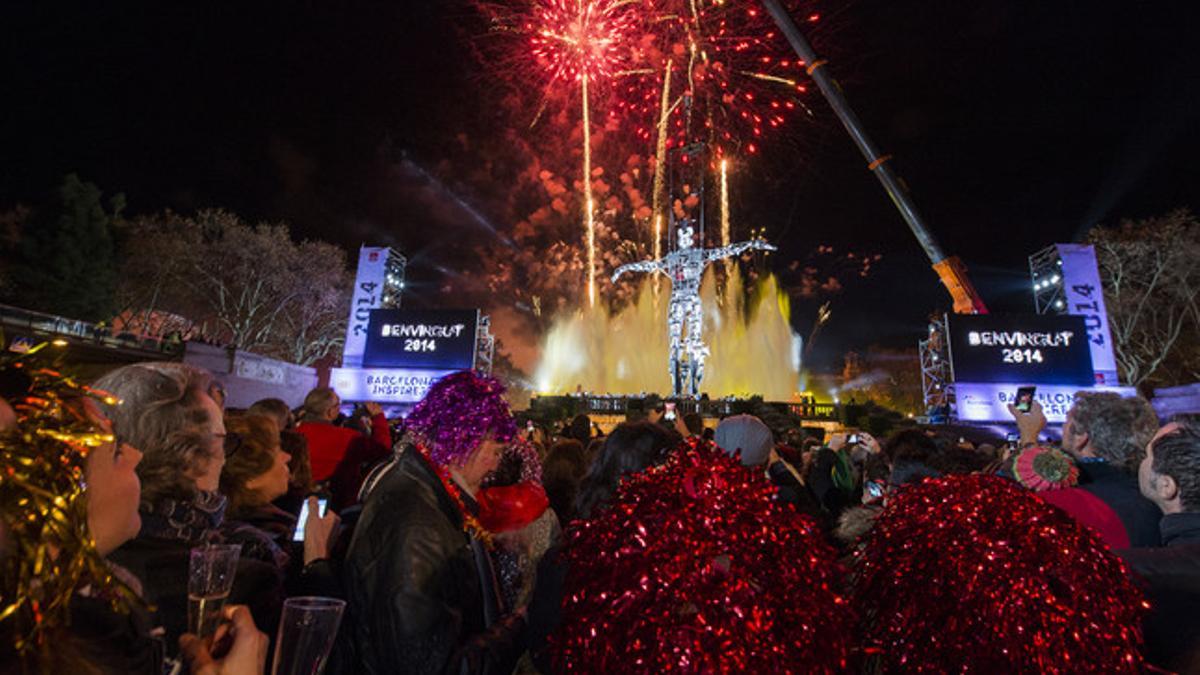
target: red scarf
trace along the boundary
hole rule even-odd
[[[444,489],[451,498],[460,514],[463,522],[462,528],[468,535],[481,541],[490,551],[493,547],[492,535],[467,508],[463,498],[461,490],[451,477],[447,469],[434,462],[428,450],[420,445],[416,445],[417,453],[427,462],[439,479]]]

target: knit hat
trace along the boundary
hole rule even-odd
[[[715,431],[715,443],[728,454],[733,455],[740,451],[742,465],[747,466],[759,466],[765,464],[774,445],[773,435],[769,428],[757,417],[747,414],[742,414],[729,417],[721,421]]]

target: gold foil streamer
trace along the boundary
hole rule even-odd
[[[73,595],[86,586],[92,596],[107,599],[116,611],[128,611],[131,603],[138,601],[133,591],[115,577],[96,547],[87,524],[85,465],[89,450],[116,439],[86,414],[81,403],[88,398],[111,402],[112,396],[80,384],[54,370],[36,365],[42,345],[21,356],[0,357],[0,370],[15,369],[23,372],[31,382],[27,395],[9,402],[17,412],[18,426],[0,433],[0,627],[15,641],[11,647],[24,658],[32,658],[51,631],[70,623],[69,604]]]

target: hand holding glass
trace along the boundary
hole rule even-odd
[[[202,639],[212,636],[221,620],[222,610],[230,593],[236,572],[241,549],[240,545],[215,545],[193,548],[190,553],[188,587],[188,632]]]

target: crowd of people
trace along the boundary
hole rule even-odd
[[[404,419],[389,420],[370,402],[346,416],[336,390],[314,388],[297,410],[274,398],[234,411],[210,373],[178,362],[122,366],[87,386],[17,361],[0,369],[0,672],[264,673],[285,598],[316,595],[346,600],[345,613],[325,669],[331,673],[521,673],[613,670],[882,672],[915,669],[1073,672],[1098,670],[1200,672],[1200,425],[1184,418],[1161,424],[1146,401],[1107,393],[1079,393],[1056,444],[1047,442],[1041,407],[1012,411],[1020,441],[978,445],[934,427],[909,426],[881,439],[852,428],[825,437],[790,423],[741,413],[708,425],[696,414],[667,419],[660,405],[605,432],[583,415],[553,429],[513,416],[498,380],[463,371],[441,379]],[[221,628],[212,639],[188,634],[187,579],[190,549],[216,543],[241,545],[241,553]]]

